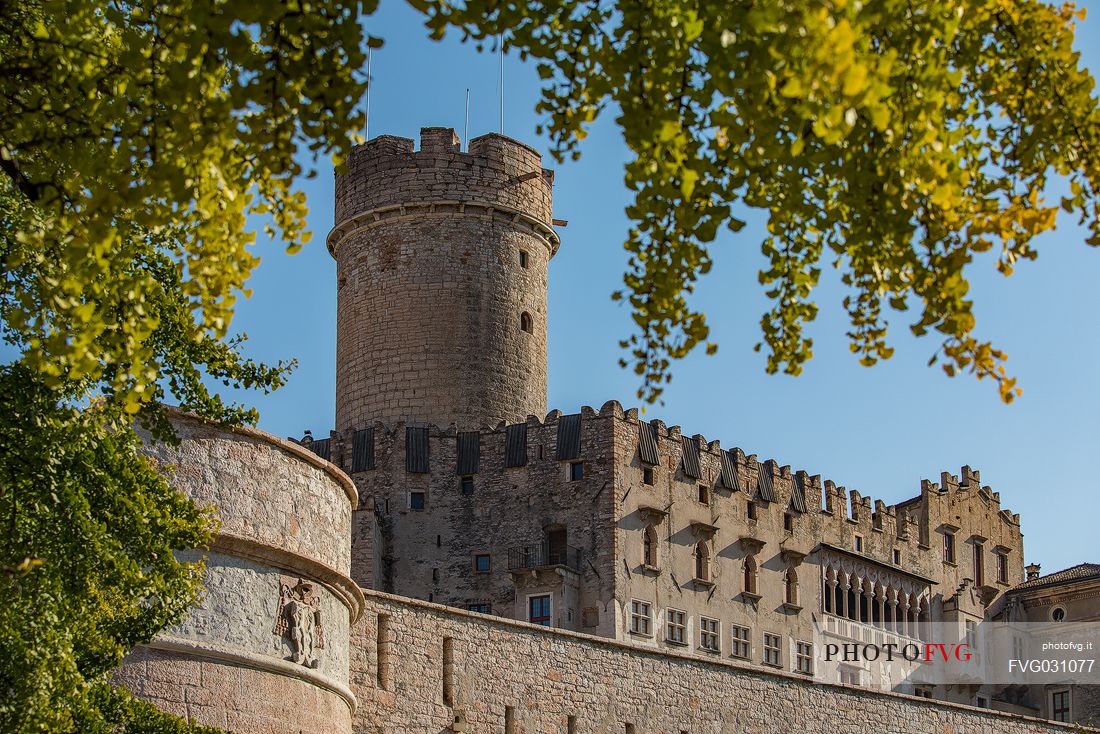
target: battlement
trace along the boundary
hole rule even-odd
[[[1005,523],[1019,527],[1020,515],[1000,507],[1000,495],[980,483],[980,472],[968,466],[961,467],[959,475],[942,472],[940,485],[925,479],[920,481],[921,493],[915,497],[895,503],[888,503],[802,469],[796,470],[773,459],[762,459],[735,446],[725,451],[738,477],[740,489],[752,498],[758,495],[759,474],[764,473],[781,488],[777,496],[785,501],[791,499],[796,481],[807,511],[833,515],[856,526],[876,530],[895,529],[899,539],[919,541],[915,527],[927,513],[919,508],[944,498],[950,503],[977,496],[988,506],[990,514],[998,514]],[[671,459],[673,466],[682,468],[684,460],[682,445],[685,439],[693,445],[699,456],[707,458],[706,465],[720,468],[723,449],[720,439],[710,440],[700,434],[687,435],[679,425],[669,426],[660,419],[642,420],[638,408],[625,409],[618,400],[609,400],[598,409],[582,405],[579,412],[568,416],[556,408],[542,417],[529,415],[524,424],[529,430],[556,429],[563,418],[577,416],[578,430],[583,434],[586,422],[609,419],[635,425],[650,425],[659,446],[666,446],[659,453],[662,461]],[[455,439],[462,431],[454,424],[446,425],[398,422],[390,424],[379,421],[371,426],[376,435],[396,436],[409,427],[424,428],[430,439]],[[494,425],[483,424],[475,431],[483,436],[504,436],[511,424],[501,420]],[[720,472],[715,468],[706,479],[721,482]],[[597,434],[613,440],[610,431]],[[555,449],[552,439],[546,449],[552,453]],[[638,454],[636,445],[631,452]]]
[[[552,227],[551,199],[554,172],[542,167],[540,154],[528,145],[494,132],[469,140],[469,151],[462,152],[459,138],[452,128],[426,127],[421,130],[419,150],[414,150],[413,139],[387,135],[377,137],[354,148],[348,158],[343,171],[336,175],[336,225],[328,237],[328,248],[332,254],[351,229],[366,223],[373,223],[396,208],[398,215],[469,214],[481,217],[497,214],[526,224],[541,233],[553,255],[559,240]]]
[[[453,128],[423,127],[417,151],[411,138],[380,136],[354,149],[336,180],[335,221],[326,243],[337,264],[337,426],[341,430],[368,425],[375,420],[457,422],[461,427],[501,419],[515,421],[546,407],[546,335],[549,262],[561,242],[552,222],[552,172],[543,168],[538,151],[501,135],[485,135],[470,141],[468,152],[463,152]]]

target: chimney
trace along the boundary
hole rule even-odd
[[[1040,564],[1033,563],[1028,565],[1025,567],[1026,575],[1026,580],[1031,581],[1039,578],[1041,568]]]

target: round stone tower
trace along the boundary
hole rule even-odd
[[[335,225],[328,238],[328,248],[338,264],[336,428],[339,433],[374,421],[449,424],[471,429],[505,420],[515,422],[546,413],[546,338],[548,265],[560,242],[551,225],[552,172],[541,167],[541,155],[526,145],[495,133],[472,139],[465,154],[452,128],[423,128],[418,152],[411,139],[383,135],[353,149],[344,173],[336,176]]]

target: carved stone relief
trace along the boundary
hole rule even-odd
[[[310,668],[318,668],[317,651],[324,649],[324,635],[321,614],[320,597],[317,592],[315,583],[301,578],[281,576],[280,583],[280,594],[276,618],[272,633],[285,638],[289,641],[292,652],[290,659],[294,662]]]

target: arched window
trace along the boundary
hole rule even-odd
[[[756,577],[757,571],[757,564],[752,556],[747,556],[744,561],[743,580],[743,592],[751,594],[757,594],[757,589]]]
[[[796,571],[792,568],[788,568],[785,573],[784,579],[785,589],[785,600],[787,604],[794,605],[798,605],[798,584]]]
[[[526,312],[522,312],[520,319],[521,330],[528,333],[533,333],[533,324],[531,315]]]
[[[696,565],[695,578],[701,580],[710,581],[709,552],[705,541],[700,541],[696,547]]]
[[[654,567],[658,566],[657,548],[658,540],[655,528],[651,524],[644,529],[643,540],[643,564],[647,566]]]

